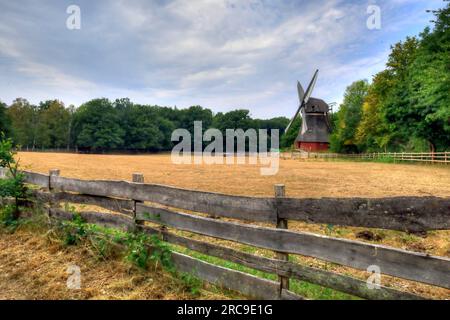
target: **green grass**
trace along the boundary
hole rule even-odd
[[[323,158],[327,161],[342,162],[363,162],[384,163],[392,163],[390,164],[399,163],[412,163],[417,164],[417,163],[405,161],[395,161],[394,158],[390,157],[382,157],[371,159],[373,158],[363,158],[345,157],[343,156],[339,158]]]
[[[290,279],[290,291],[291,291],[309,299],[328,300],[355,300],[360,298],[325,287],[303,281],[292,279]],[[243,272],[265,279],[275,281],[279,280],[277,275],[264,272],[247,267],[242,265],[218,258],[199,253],[183,247],[172,245],[170,245],[173,251],[185,254],[206,262],[216,265]]]
[[[373,158],[359,158],[347,157],[343,156],[339,158],[322,158],[326,161],[343,162],[362,162],[383,163],[392,164],[413,165],[417,165],[426,166],[433,165],[433,167],[437,166],[439,167],[448,168],[448,164],[432,162],[410,161],[395,159],[392,157],[387,156],[371,159]]]

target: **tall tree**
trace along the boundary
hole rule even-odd
[[[415,136],[423,139],[427,141],[429,145],[430,151],[443,150],[450,147],[450,2],[446,7],[435,12],[434,27],[432,31],[427,27],[422,34],[415,59],[409,66],[409,84],[408,90],[410,102],[410,112],[408,115],[411,121],[401,119],[401,124],[408,124],[409,132]]]
[[[188,108],[180,110],[180,117],[179,127],[187,129],[193,134],[194,125],[194,121],[202,121],[202,126],[205,131],[207,129],[212,126],[213,118],[212,110],[203,108],[200,106],[192,106]]]
[[[384,115],[392,133],[391,142],[398,148],[406,144],[414,132],[412,128],[420,119],[414,114],[410,99],[409,90],[410,67],[416,57],[419,43],[417,39],[413,37],[407,37],[405,41],[400,41],[391,47],[391,52],[388,59],[386,71],[390,82],[389,92],[384,99],[383,103]]]
[[[38,122],[37,115],[37,107],[32,105],[25,99],[21,98],[16,98],[13,102],[9,108],[7,109],[7,113],[10,117],[13,130],[12,131],[13,142],[25,148],[30,149],[28,148],[34,149],[36,144],[37,126]]]
[[[354,152],[358,151],[357,145],[356,134],[361,118],[363,104],[367,94],[369,86],[367,80],[360,80],[354,82],[349,86],[346,89],[343,102],[340,106],[336,119],[335,130],[330,138],[330,149],[336,152]]]
[[[119,114],[121,121],[121,128],[125,130],[124,143],[124,148],[131,150],[151,150],[156,151],[162,149],[163,145],[163,134],[159,129],[157,109],[153,107],[144,105],[138,105],[131,103],[129,99],[119,99],[114,103],[115,107]]]
[[[300,116],[295,119],[293,123],[287,132],[283,132],[285,133],[281,136],[280,146],[283,148],[287,148],[292,147],[298,135],[302,123],[302,119]],[[286,123],[283,129],[283,131],[289,122],[289,119],[286,118]]]
[[[67,139],[67,150],[70,150],[73,145],[74,147],[75,143],[75,139],[73,129],[74,122],[75,106],[73,105],[68,105],[70,106],[66,109],[69,114],[68,132]]]
[[[392,133],[388,124],[385,119],[383,102],[385,101],[390,89],[390,77],[391,77],[387,71],[382,71],[375,76],[368,90],[368,93],[364,101],[362,111],[361,120],[357,128],[355,139],[359,149],[359,150],[372,152],[381,150],[386,151],[389,144],[392,138]]]
[[[78,147],[95,150],[118,149],[123,147],[125,131],[120,127],[120,119],[116,110],[108,99],[103,98],[91,100],[79,107],[74,117],[74,129],[76,133],[76,143]]]
[[[11,121],[9,116],[7,113],[7,105],[4,103],[0,101],[0,133],[3,132],[8,138],[11,134]]]
[[[213,123],[213,127],[218,129],[225,133],[225,129],[243,129],[244,131],[252,127],[252,121],[249,110],[242,109],[238,109],[224,113],[220,112],[215,115]]]
[[[38,108],[38,119],[37,142],[37,146],[44,148],[61,148],[66,147],[69,137],[69,126],[71,121],[70,117],[71,117],[69,110],[65,108],[64,104],[57,100],[50,100],[43,102],[41,102]]]

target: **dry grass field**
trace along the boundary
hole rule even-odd
[[[285,183],[287,196],[295,197],[385,197],[406,195],[450,197],[450,167],[435,165],[395,164],[368,162],[280,160],[280,168],[278,174],[273,176],[260,176],[259,166],[251,165],[177,165],[171,163],[170,155],[99,155],[20,152],[18,156],[23,167],[29,170],[45,173],[54,168],[60,169],[62,176],[87,179],[130,180],[132,173],[139,172],[144,174],[146,182],[162,184],[198,190],[219,192],[238,195],[273,196],[273,184]],[[370,230],[379,237],[379,240],[358,239],[356,234],[365,228],[336,227],[289,221],[289,229],[293,230],[306,231],[338,237],[388,245],[409,250],[450,257],[450,231],[433,231],[423,235],[414,235],[401,232],[376,229]],[[384,284],[433,298],[450,299],[450,290],[438,288],[384,276]],[[304,264],[355,276],[362,279],[367,277],[366,273],[315,259],[298,256],[293,256],[294,260]],[[261,255],[270,255],[270,252],[231,242],[208,238],[212,242]],[[102,296],[100,287],[92,296],[81,296],[77,298],[106,297],[133,297],[148,298],[140,291],[141,287],[137,286],[135,294],[128,290],[124,295],[109,294]],[[93,281],[102,281],[111,277],[107,272],[115,272],[98,267],[98,275],[93,274]],[[71,297],[62,290],[55,298]],[[162,292],[161,298],[172,298],[171,293]],[[310,298],[322,297],[322,292],[313,294]],[[125,281],[133,281],[128,276]],[[305,289],[305,297],[310,292]],[[30,244],[38,240],[29,240]]]
[[[281,160],[278,174],[271,176],[261,176],[258,165],[183,165],[173,164],[169,154],[155,155],[97,155],[54,153],[42,153],[20,152],[18,156],[23,167],[36,172],[48,173],[48,169],[59,168],[62,176],[86,179],[130,180],[132,173],[139,172],[144,174],[146,182],[162,184],[197,190],[219,192],[238,195],[273,196],[273,184],[282,183],[286,185],[286,195],[292,197],[384,197],[406,195],[429,196],[450,196],[450,168],[435,165],[390,164],[384,163],[362,162]]]
[[[93,299],[97,300],[110,299],[219,299],[242,298],[241,296],[210,286],[205,286],[195,295],[191,294],[181,281],[160,270],[154,270],[142,271],[132,266],[121,259],[110,259],[106,261],[99,259],[89,246],[85,245],[77,246],[63,246],[60,241],[53,240],[45,232],[39,233],[34,230],[30,230],[25,227],[18,230],[13,234],[0,231],[0,300],[9,299],[28,299],[32,300],[41,299]],[[69,274],[66,270],[70,264],[79,265],[81,273],[81,289],[68,289],[66,284]]]

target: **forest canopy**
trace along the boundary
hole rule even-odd
[[[412,151],[450,151],[450,2],[446,7],[435,12],[434,29],[428,27],[417,37],[408,37],[392,46],[385,70],[376,74],[370,84],[363,80],[357,81],[347,87],[340,109],[334,116],[335,129],[331,137],[331,150],[338,152]]]
[[[285,116],[266,120],[252,118],[248,110],[239,109],[224,113],[220,112],[215,114],[209,109],[198,106],[192,106],[186,109],[136,104],[125,98],[112,101],[104,98],[90,100],[76,109],[72,105],[66,108],[63,102],[56,100],[45,101],[37,105],[31,105],[26,99],[18,98],[9,107],[4,104],[0,104],[0,131],[3,131],[25,150],[48,149],[75,149],[89,151],[122,150],[137,151],[156,151],[171,150],[173,146],[171,139],[172,131],[178,128],[187,129],[193,136],[194,121],[202,121],[203,130],[210,128],[216,128],[225,133],[225,129],[279,129],[282,133],[289,120]],[[286,146],[293,143],[286,141]]]

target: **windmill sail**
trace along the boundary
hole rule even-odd
[[[298,115],[303,105],[303,101],[305,94],[303,88],[299,82],[297,82],[297,86],[299,99],[299,106],[296,112],[290,121],[285,130],[285,132],[288,132],[289,129],[292,124]]]
[[[300,103],[298,108],[292,119],[290,121],[288,125],[285,130],[287,133],[289,129],[292,124],[295,120],[301,110],[308,101],[311,95],[311,94],[316,82],[318,74],[318,70],[316,70],[310,83],[307,88],[306,93],[303,89],[303,88],[299,82],[297,82],[297,86],[299,99]],[[305,131],[307,130],[305,121],[303,121],[304,125],[302,123],[302,132],[305,126]],[[302,110],[302,117],[304,120],[304,113]]]
[[[301,105],[304,99],[305,95],[305,94],[304,90],[299,81],[297,81],[297,87],[299,99],[300,106]]]
[[[296,118],[302,106],[300,105],[298,109],[293,117],[290,121],[285,130],[285,132],[288,132],[289,129],[292,124]]]
[[[303,120],[302,123],[301,130],[301,134],[305,134],[308,129],[307,124],[305,110],[305,108],[302,108],[302,110],[301,115]]]
[[[316,81],[317,81],[318,73],[319,70],[316,70],[310,83],[308,86],[308,87],[305,94],[303,103],[306,104],[308,102],[311,95],[312,91],[314,88]]]

